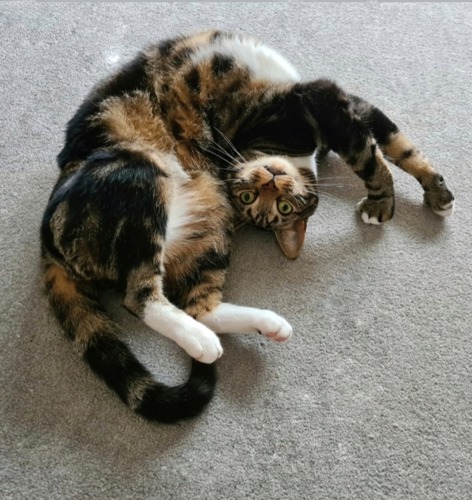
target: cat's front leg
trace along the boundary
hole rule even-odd
[[[221,303],[210,312],[197,319],[212,330],[218,333],[259,333],[271,340],[279,342],[287,341],[292,335],[292,328],[286,320],[272,311],[248,307],[240,306],[228,303]]]
[[[146,324],[163,335],[171,339],[187,352],[193,358],[203,363],[212,363],[222,356],[223,350],[220,342],[216,334],[203,324],[197,321],[183,311],[171,304],[153,301],[146,304],[143,319]]]

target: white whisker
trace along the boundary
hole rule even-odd
[[[215,129],[222,137],[231,148],[243,161],[243,162],[246,161],[245,159],[237,149],[228,137],[221,131],[217,128],[215,126]]]

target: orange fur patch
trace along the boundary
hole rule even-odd
[[[114,142],[126,142],[133,143],[135,147],[139,145],[147,147],[152,147],[164,152],[171,152],[173,147],[173,142],[169,135],[162,119],[154,113],[149,97],[144,93],[137,93],[123,97],[113,97],[108,99],[103,105],[101,113],[93,120],[99,122],[106,127],[110,140]]]
[[[45,282],[52,287],[53,293],[69,301],[75,300],[78,296],[75,282],[69,278],[66,272],[62,267],[53,264],[48,267],[45,273],[44,278]]]
[[[415,146],[402,132],[398,132],[390,137],[390,142],[386,145],[382,147],[384,153],[394,160],[400,168],[416,178],[427,178],[437,174],[436,170],[431,166],[426,158],[417,150]],[[405,153],[411,151],[411,155],[405,158],[402,157]]]

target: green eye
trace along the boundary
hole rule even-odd
[[[256,197],[253,191],[245,191],[241,193],[240,192],[239,198],[242,203],[247,205],[253,203]]]
[[[284,200],[280,200],[277,204],[277,208],[279,212],[283,215],[287,215],[291,213],[293,211],[293,207],[288,201]]]

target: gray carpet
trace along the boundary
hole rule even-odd
[[[472,12],[471,4],[283,4],[33,4],[0,3],[1,307],[0,498],[42,499],[87,498],[114,499],[394,499],[467,499],[472,492],[472,382],[471,378],[472,198],[471,140]],[[207,27],[235,29],[257,35],[289,56],[305,78],[328,76],[383,108],[442,171],[458,202],[454,216],[444,221],[422,206],[421,187],[404,173],[395,170],[397,205],[395,218],[383,227],[364,226],[353,208],[364,192],[362,183],[333,155],[319,169],[326,186],[318,214],[311,220],[304,252],[296,262],[285,261],[269,234],[248,230],[238,236],[226,292],[227,301],[276,310],[293,324],[295,335],[287,345],[276,345],[255,336],[223,337],[225,354],[219,363],[219,384],[214,401],[199,419],[175,426],[152,425],[131,413],[85,366],[60,331],[48,308],[40,286],[38,226],[56,175],[55,157],[62,145],[64,126],[93,83],[150,41]],[[144,327],[116,305],[113,297],[108,297],[113,316],[121,321],[133,348],[161,380],[175,384],[186,377],[189,361],[177,347]]]

